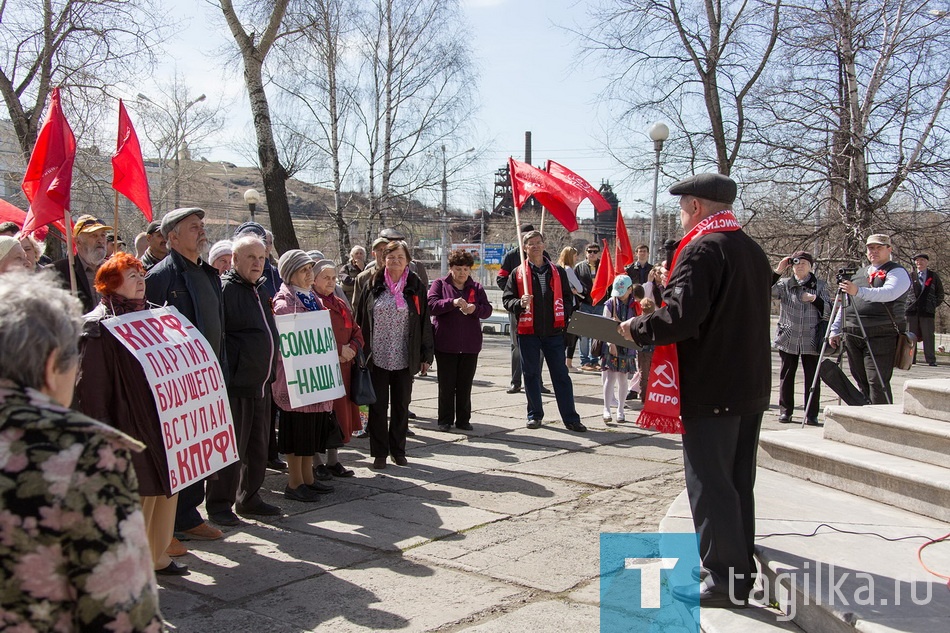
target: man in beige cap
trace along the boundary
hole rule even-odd
[[[831,324],[829,343],[836,348],[843,338],[851,373],[864,395],[874,404],[891,404],[893,400],[889,383],[892,375],[898,335],[906,329],[905,299],[911,285],[909,275],[903,267],[891,260],[892,246],[890,236],[882,234],[873,234],[866,239],[866,255],[870,265],[859,270],[851,280],[841,281],[838,289],[850,296],[849,305],[838,312],[835,322]]]
[[[76,245],[77,257],[73,258],[77,288],[77,295],[81,302],[85,314],[91,311],[99,304],[99,296],[94,287],[94,281],[97,270],[107,257],[107,234],[114,229],[92,215],[83,215],[78,218],[73,226],[73,237]],[[65,288],[70,289],[69,257],[55,262],[50,266],[61,276]]]

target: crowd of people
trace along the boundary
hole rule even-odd
[[[132,631],[160,625],[154,575],[186,575],[186,541],[214,540],[245,518],[280,516],[282,509],[260,495],[267,467],[287,472],[284,499],[311,504],[334,492],[333,480],[355,476],[339,458],[339,450],[355,437],[368,436],[373,470],[406,465],[413,378],[438,366],[438,431],[472,430],[472,387],[482,346],[482,321],[493,314],[486,290],[471,276],[475,258],[462,249],[448,255],[449,274],[430,283],[401,232],[385,228],[367,251],[356,245],[339,266],[319,251],[289,250],[274,259],[272,234],[255,221],[241,224],[230,239],[208,244],[202,208],[173,209],[135,238],[135,255],[126,252],[114,229],[92,215],[81,215],[72,227],[75,253],[42,269],[39,244],[30,236],[0,232],[0,477],[4,496],[18,495],[15,516],[6,498],[0,528],[4,582],[14,589],[9,614],[27,622],[38,599],[50,621],[72,619],[103,631],[119,619]],[[804,365],[807,424],[817,424],[819,393],[809,393],[823,345],[845,347],[853,376],[871,402],[889,402],[896,334],[909,326],[923,336],[925,361],[934,365],[933,320],[944,290],[925,253],[916,254],[916,277],[892,261],[890,237],[876,234],[867,239],[868,266],[837,282],[836,295],[814,274],[815,256],[803,250],[781,259],[773,271],[760,247],[742,232],[730,209],[738,191],[734,181],[718,174],[703,174],[677,183],[669,192],[680,197],[685,238],[666,245],[666,259],[651,264],[648,246],[637,245],[634,262],[613,278],[603,298],[593,295],[601,253],[597,243],[588,243],[581,262],[574,247],[563,248],[555,264],[546,251],[544,236],[529,225],[521,226],[520,244],[506,255],[496,279],[511,326],[511,379],[507,393],[525,392],[527,429],[541,428],[545,418],[542,394],[553,392],[560,420],[569,432],[587,431],[575,407],[572,370],[601,373],[604,423],[627,421],[626,401],[637,398],[659,429],[668,413],[652,411],[649,395],[656,388],[679,402],[675,428],[683,433],[686,480],[703,562],[701,605],[730,606],[727,588],[751,586],[755,450],[770,391],[769,330],[770,296],[781,302],[778,331],[773,344],[781,355],[780,422],[792,421],[796,366]],[[143,366],[103,323],[107,319],[162,306],[174,306],[206,339],[224,377],[237,446],[237,461],[173,494],[156,403]],[[293,406],[282,361],[276,316],[327,311],[341,368],[344,396],[314,404]],[[612,319],[630,346],[571,335],[567,326],[576,310]],[[351,373],[365,362],[375,398],[363,413],[352,399]],[[54,570],[68,555],[78,570],[67,579]],[[43,486],[27,485],[38,473],[56,470]],[[40,565],[50,577],[37,579],[27,571]],[[29,523],[31,539],[10,536]],[[552,388],[542,385],[542,363],[547,365]]]

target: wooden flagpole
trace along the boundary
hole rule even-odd
[[[118,249],[119,235],[118,237],[119,225],[119,192],[115,189],[114,208],[113,237],[113,249],[115,253]]]
[[[75,257],[73,251],[73,245],[71,221],[69,210],[64,208],[64,222],[66,242],[66,253],[68,265],[70,282],[71,294],[74,296],[78,296],[75,266]]]

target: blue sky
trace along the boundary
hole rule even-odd
[[[649,200],[652,182],[631,179],[629,172],[610,157],[604,148],[605,131],[611,124],[597,101],[606,83],[595,68],[582,64],[578,39],[563,28],[586,23],[589,2],[582,0],[463,0],[464,14],[471,28],[471,44],[479,71],[477,127],[480,138],[459,142],[461,148],[485,143],[484,158],[460,176],[470,183],[451,188],[450,205],[472,211],[480,198],[475,190],[491,191],[494,171],[504,164],[509,155],[523,160],[525,130],[533,132],[533,164],[540,165],[551,158],[573,169],[597,187],[603,179],[612,182],[626,215],[648,213],[648,206],[636,199]],[[178,33],[170,49],[194,93],[206,92],[210,101],[221,97],[228,119],[226,129],[204,155],[210,160],[229,160],[241,165],[249,162],[230,147],[233,136],[249,133],[249,111],[240,73],[228,75],[210,54],[216,46],[226,44],[229,33],[213,7],[190,0],[173,0],[175,15],[187,26]],[[649,156],[653,149],[644,129],[637,138],[611,139],[611,144],[625,146]],[[581,217],[594,214],[589,203],[582,204]]]

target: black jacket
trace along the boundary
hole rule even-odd
[[[595,274],[591,269],[590,265],[587,261],[583,261],[575,265],[574,269],[577,276],[584,288],[581,300],[583,304],[592,305],[591,293],[595,278]],[[604,298],[596,305],[601,306],[605,303],[610,294],[609,289]],[[613,284],[613,278],[609,281]],[[598,264],[602,263],[599,260]]]
[[[186,260],[180,254],[170,249],[168,255],[146,274],[146,297],[148,301],[157,305],[170,305],[176,307],[202,334],[206,333],[205,323],[193,298],[195,291],[185,273]],[[222,327],[221,340],[216,342],[219,350],[219,361],[227,381],[229,372],[224,341],[224,334],[226,326],[219,274],[212,266],[201,260],[200,268],[209,277],[215,290]]]
[[[912,283],[911,290],[907,297],[906,315],[913,316],[934,317],[937,309],[944,300],[945,295],[942,281],[937,273],[928,268],[926,285],[921,284],[916,271],[910,273]]]
[[[433,332],[429,313],[426,287],[418,276],[410,271],[403,293],[409,312],[409,339],[408,343],[409,371],[413,375],[421,371],[421,363],[431,363],[434,355],[434,345]],[[369,279],[369,283],[362,285],[354,300],[354,310],[357,324],[362,329],[368,366],[372,361],[372,347],[374,320],[374,308],[376,299],[382,292],[386,291],[384,277],[381,270],[376,270]]]
[[[559,275],[565,312],[565,328],[554,328],[554,294],[550,280],[547,286],[547,293],[539,296],[540,281],[537,272],[529,265],[532,272],[532,290],[535,297],[532,306],[534,313],[534,335],[541,336],[550,336],[563,333],[570,320],[573,302],[569,300],[571,292],[567,275],[563,268],[551,263],[552,272]],[[507,311],[516,315],[520,315],[525,311],[521,305],[521,293],[515,280],[515,274],[511,273],[503,295],[503,302]]]
[[[631,329],[635,341],[640,345],[677,343],[683,416],[702,417],[748,415],[768,409],[771,389],[770,309],[773,272],[765,254],[758,244],[741,230],[707,234],[693,239],[680,253],[663,297],[667,305],[650,314],[635,318]]]
[[[267,289],[267,280],[263,276],[253,285],[233,270],[229,270],[222,277],[222,290],[225,319],[225,346],[229,372],[228,393],[233,396],[243,398],[264,397],[266,386],[275,380],[278,334],[273,314],[270,295]]]
[[[87,314],[96,308],[97,304],[94,300],[92,291],[87,277],[82,267],[82,262],[77,256],[73,255],[77,288],[77,296],[82,304],[83,310],[83,314]],[[64,286],[67,290],[71,290],[68,259],[66,258],[54,262],[50,265],[58,274],[63,281]]]
[[[625,268],[625,272],[635,284],[645,284],[648,280],[649,273],[653,266],[652,264],[648,263],[641,265],[636,261]]]

